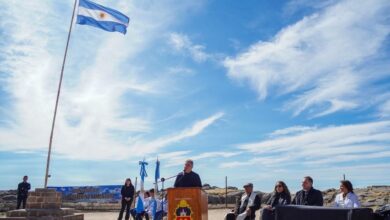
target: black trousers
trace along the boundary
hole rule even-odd
[[[144,212],[140,213],[137,213],[136,216],[135,220],[142,220],[143,218],[144,216],[146,220],[149,220],[149,217],[148,213]]]
[[[225,216],[225,220],[235,220],[236,218],[235,214],[233,213],[229,213]]]
[[[225,216],[225,220],[234,220],[236,219],[236,215],[233,213],[229,213]],[[247,220],[254,220],[255,218],[255,216],[252,216],[252,218],[249,216],[248,216],[244,219]]]
[[[123,216],[123,213],[126,209],[125,220],[129,220],[130,216],[130,207],[132,203],[133,200],[132,199],[128,201],[127,201],[124,199],[122,199],[121,205],[121,209],[119,215],[118,220],[122,220]]]
[[[275,220],[275,217],[274,210],[265,209],[265,208],[261,210],[261,219],[264,220]]]
[[[18,196],[17,199],[17,208],[15,209],[20,209],[21,204],[22,206],[22,208],[25,209],[26,205],[27,197],[22,197]]]

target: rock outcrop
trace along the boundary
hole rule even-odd
[[[365,188],[355,189],[355,193],[358,195],[362,205],[362,207],[366,207],[375,209],[382,206],[390,203],[390,186],[371,186]],[[225,193],[225,189],[216,188],[218,189],[205,189],[209,196],[209,204],[213,206],[217,206],[221,204],[225,204],[226,199]],[[335,189],[330,189],[323,191],[324,202],[325,206],[331,206],[336,196],[339,192]],[[235,204],[237,198],[238,198],[245,192],[242,190],[228,190],[227,197],[227,203],[231,205],[231,204]],[[270,193],[261,192],[257,192],[261,198],[262,204],[266,203],[270,196]]]

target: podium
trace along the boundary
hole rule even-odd
[[[208,220],[208,198],[206,193],[199,187],[189,187],[187,188],[170,188],[167,190],[168,208],[168,220]]]

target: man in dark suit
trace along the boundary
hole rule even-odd
[[[192,160],[188,159],[185,163],[183,172],[179,173],[176,178],[176,180],[174,184],[174,187],[202,187],[202,185],[201,180],[198,174],[192,171],[194,164]]]
[[[17,195],[17,209],[19,209],[22,204],[23,209],[25,209],[27,199],[28,195],[28,191],[29,191],[31,187],[30,183],[27,182],[28,178],[28,176],[24,176],[23,178],[23,182],[22,182],[18,184]]]
[[[313,179],[309,176],[305,176],[302,182],[302,190],[297,192],[292,202],[293,205],[298,205],[317,206],[323,206],[323,197],[322,192],[313,188]]]

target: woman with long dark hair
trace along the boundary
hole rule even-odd
[[[274,210],[276,206],[287,205],[291,203],[291,195],[289,190],[286,184],[282,181],[277,181],[275,185],[274,190],[271,196],[268,200],[265,207],[262,210],[261,216],[262,216],[261,220],[271,220],[275,219]]]
[[[134,186],[133,186],[130,178],[127,178],[124,185],[122,186],[121,191],[122,200],[121,201],[121,209],[119,215],[118,220],[122,220],[123,216],[123,212],[126,210],[125,220],[129,220],[130,216],[130,207],[132,203],[134,196]]]
[[[360,207],[360,203],[358,198],[354,192],[353,191],[353,187],[351,182],[347,180],[344,180],[340,181],[340,193],[336,196],[335,201],[335,207],[348,208],[356,208]]]

